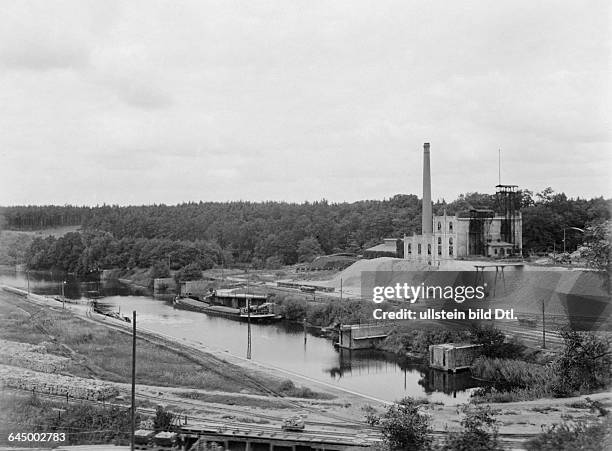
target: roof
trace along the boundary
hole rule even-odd
[[[366,251],[375,252],[390,252],[395,253],[397,252],[397,248],[395,242],[391,245],[390,243],[383,243],[367,249]]]
[[[245,293],[235,292],[238,290],[242,291],[242,287],[238,289],[219,289],[215,291],[215,297],[241,298],[262,299],[267,299],[267,295],[259,293]]]
[[[483,346],[479,344],[467,343],[444,343],[442,344],[437,344],[431,345],[434,347],[448,349],[470,348],[476,347],[480,347]]]

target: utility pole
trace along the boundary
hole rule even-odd
[[[542,344],[543,349],[546,349],[546,344],[545,325],[545,308],[544,299],[542,299],[542,338],[543,346]]]
[[[136,362],[136,312],[134,309],[132,318],[133,330],[132,355],[132,375],[131,398],[131,451],[134,451],[135,443],[135,384]]]
[[[343,296],[343,280],[341,277],[340,282],[340,299],[342,302]]]
[[[62,280],[62,286],[61,284],[62,292],[62,308],[65,309],[65,291],[64,286],[66,283],[65,279],[63,282]]]
[[[29,276],[29,272],[30,271],[26,270],[27,282],[27,290],[29,296],[30,293],[30,285]]]
[[[251,360],[251,339],[252,341],[251,332],[250,309],[250,305],[249,290],[249,278],[248,267],[246,271],[247,275],[247,292],[246,296],[247,316],[247,359]]]

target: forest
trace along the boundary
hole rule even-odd
[[[92,207],[76,206],[16,206],[0,208],[0,228],[11,230],[34,230],[72,225],[81,227],[80,232],[71,232],[59,238],[35,238],[27,253],[27,265],[34,270],[55,268],[81,273],[103,268],[150,267],[157,263],[175,270],[191,263],[205,269],[217,265],[249,264],[255,267],[276,267],[308,260],[317,255],[344,252],[360,253],[387,237],[401,237],[405,234],[420,233],[421,202],[416,195],[397,195],[386,200],[367,200],[349,203],[331,203],[325,200],[300,204],[280,202],[204,202],[173,205],[126,206],[106,205]],[[525,254],[551,252],[555,243],[558,248],[562,245],[564,227],[586,228],[609,219],[612,202],[601,197],[592,199],[572,198],[548,188],[535,194],[527,190],[519,191],[520,206],[523,217],[523,241]],[[496,195],[468,193],[451,202],[440,200],[434,204],[434,213],[463,214],[471,208],[497,208]],[[567,232],[566,249],[574,249],[583,242],[582,234]]]

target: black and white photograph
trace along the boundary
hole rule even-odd
[[[115,451],[139,450],[164,451],[604,451],[612,448],[612,3],[606,0],[350,0],[0,0],[0,450]]]

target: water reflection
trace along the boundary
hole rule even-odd
[[[253,360],[290,372],[299,374],[337,386],[386,400],[395,400],[405,396],[426,397],[433,401],[440,401],[448,403],[462,403],[468,400],[470,393],[477,384],[467,373],[450,374],[430,369],[422,364],[380,351],[335,349],[332,341],[309,330],[305,341],[303,325],[284,322],[269,325],[252,324],[252,346]],[[55,273],[20,273],[0,271],[0,282],[26,288],[28,277],[31,291],[42,294],[57,295],[61,293],[62,282],[66,281],[64,292],[66,297],[72,299],[85,299],[94,295],[102,297],[101,301],[112,311],[126,313],[136,309],[138,313],[138,324],[142,327],[183,339],[193,340],[215,349],[226,350],[234,355],[245,356],[246,350],[247,324],[241,322],[173,307],[171,294],[154,296],[145,288],[133,288],[116,280],[101,281],[94,278],[90,280],[78,280],[74,276]]]

